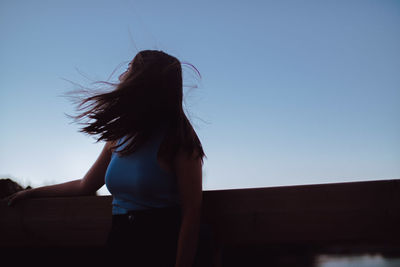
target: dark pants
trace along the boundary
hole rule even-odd
[[[112,215],[112,226],[107,241],[108,255],[112,259],[118,262],[131,262],[131,266],[160,266],[171,267],[175,265],[178,238],[180,229],[181,219],[181,212],[180,207],[171,207],[167,208],[158,208],[141,211],[131,211],[125,215]]]

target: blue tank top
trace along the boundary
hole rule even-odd
[[[109,191],[113,195],[112,208],[112,214],[125,214],[130,210],[140,210],[175,206],[180,204],[178,193],[177,182],[176,176],[161,169],[157,161],[157,154],[161,143],[165,133],[165,128],[161,127],[140,147],[134,153],[120,157],[115,151],[113,153],[105,175],[105,183]],[[120,151],[126,144],[126,143],[116,150]],[[123,140],[119,139],[118,144]]]

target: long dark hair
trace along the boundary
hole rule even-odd
[[[113,151],[126,143],[126,147],[116,152],[122,156],[132,153],[138,149],[143,143],[147,141],[151,134],[163,124],[166,128],[166,135],[160,147],[160,155],[164,155],[166,160],[171,164],[178,151],[184,151],[188,156],[200,158],[202,162],[205,155],[200,141],[190,122],[184,112],[182,107],[183,91],[181,63],[178,59],[161,51],[145,50],[138,53],[130,63],[130,68],[120,76],[120,83],[116,84],[107,83],[114,86],[114,90],[89,96],[81,100],[77,108],[81,113],[76,116],[70,116],[76,121],[83,119],[89,119],[79,131],[92,135],[98,136],[96,141],[115,141],[125,137],[120,144],[113,143]]]

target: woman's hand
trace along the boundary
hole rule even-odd
[[[85,176],[84,178],[71,181],[59,184],[45,186],[19,191],[3,199],[4,201],[8,201],[8,206],[11,206],[20,201],[27,198],[56,197],[68,197],[77,196],[92,195],[105,184],[104,179],[108,165],[110,161],[112,153],[110,149],[112,142],[108,141],[105,145],[100,155],[96,161]]]
[[[11,206],[15,204],[15,203],[27,198],[29,198],[31,194],[31,189],[25,189],[27,190],[22,190],[15,193],[3,199],[7,201],[8,201],[8,206]]]

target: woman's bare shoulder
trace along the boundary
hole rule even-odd
[[[112,152],[112,148],[117,144],[117,141],[115,140],[113,141],[107,141],[105,145],[106,148],[111,152]]]

